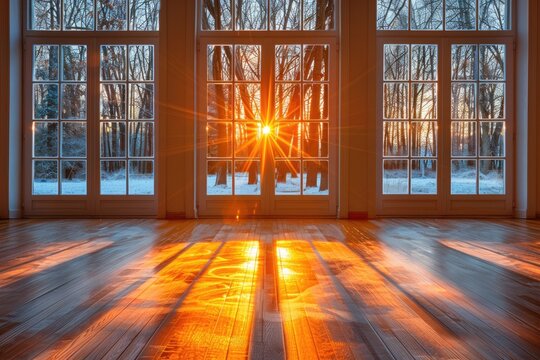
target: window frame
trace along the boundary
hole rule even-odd
[[[197,216],[203,217],[224,216],[253,216],[253,208],[261,210],[254,216],[273,216],[295,215],[337,217],[340,182],[340,176],[337,175],[340,168],[339,130],[340,124],[339,96],[329,102],[329,112],[336,120],[330,121],[329,142],[329,169],[330,195],[274,195],[274,183],[264,179],[274,178],[272,176],[260,176],[261,186],[265,186],[266,194],[263,189],[260,195],[219,196],[221,195],[206,195],[206,181],[202,182],[201,178],[206,176],[206,161],[206,150],[202,150],[206,145],[206,68],[206,45],[227,45],[260,44],[263,51],[275,45],[288,44],[312,45],[330,44],[329,58],[330,66],[329,83],[331,93],[340,94],[340,23],[340,0],[334,0],[334,29],[328,30],[203,30],[201,23],[203,12],[203,0],[196,0],[196,58],[197,63],[195,85],[196,92],[195,131],[195,169],[194,173],[195,193],[195,205]],[[275,71],[267,71],[263,69],[274,69],[268,65],[274,59],[266,59],[263,54],[261,84],[263,88],[261,93],[262,101],[261,108],[265,107],[265,95],[268,91],[264,89],[265,84],[275,84],[272,78]],[[261,166],[265,166],[263,162],[261,157]]]
[[[512,215],[515,190],[514,186],[515,170],[515,127],[516,117],[514,105],[515,99],[515,67],[516,31],[514,26],[516,18],[516,0],[512,1],[511,29],[498,31],[490,30],[469,30],[465,31],[443,30],[377,30],[377,0],[372,0],[373,7],[371,12],[375,43],[372,49],[377,53],[372,57],[376,63],[373,86],[376,90],[374,115],[376,140],[375,139],[376,151],[373,170],[376,171],[375,181],[374,212],[380,216],[409,216],[413,215],[434,216],[505,216]],[[505,195],[479,194],[471,195],[451,194],[451,142],[450,133],[451,115],[450,111],[451,67],[451,44],[470,44],[506,44],[506,50],[506,128],[506,164]],[[411,194],[383,194],[383,165],[382,142],[383,128],[382,124],[383,88],[384,44],[422,44],[438,44],[439,50],[438,105],[438,146],[437,185],[438,191],[436,195]]]
[[[156,217],[158,212],[158,183],[160,179],[160,168],[158,160],[160,156],[160,125],[161,121],[160,110],[160,41],[161,35],[159,31],[95,31],[29,30],[29,12],[30,0],[25,0],[22,7],[23,13],[23,57],[24,61],[23,72],[23,157],[22,162],[24,215],[31,217],[60,216],[68,217],[127,216]],[[86,156],[87,166],[87,195],[34,195],[32,191],[33,176],[32,87],[33,46],[38,44],[63,45],[75,45],[79,44],[88,46],[87,69],[87,152]],[[126,195],[100,195],[100,121],[99,117],[100,57],[100,45],[154,45],[154,121],[154,190],[153,195],[129,195],[126,188]],[[164,27],[165,0],[161,0],[160,15],[160,28]]]

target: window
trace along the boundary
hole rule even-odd
[[[229,31],[234,30],[238,31],[255,30],[334,30],[334,0],[224,0],[214,1],[204,0],[201,25],[203,30],[217,31],[215,30]]]
[[[480,205],[492,212],[498,205],[511,208],[510,175],[508,171],[512,162],[509,131],[512,127],[510,72],[511,54],[507,50],[514,40],[514,34],[510,31],[511,5],[510,0],[377,0],[377,30],[403,30],[399,32],[377,31],[379,55],[378,120],[379,211],[398,213],[397,207],[406,208],[405,201],[413,208],[420,201],[424,207],[434,206],[432,213],[463,213]],[[495,199],[500,205],[486,204]],[[469,31],[465,37],[463,31]]]
[[[199,95],[201,101],[199,112],[203,117],[198,155],[199,213],[204,214],[223,213],[247,204],[250,214],[274,215],[296,206],[305,208],[312,212],[335,213],[337,163],[337,151],[331,146],[337,123],[337,97],[331,93],[337,94],[337,33],[335,25],[334,0],[293,0],[206,1],[202,0],[199,36],[200,49],[199,62],[204,68],[198,79],[202,82]]]
[[[450,31],[481,30],[510,30],[510,20],[511,0],[505,0],[381,0],[377,0],[377,30],[446,30]]]
[[[26,106],[31,132],[31,149],[29,158],[32,176],[30,193],[33,199],[28,212],[32,213],[32,206],[41,198],[48,196],[59,196],[63,199],[82,199],[90,203],[100,197],[123,196],[126,201],[132,196],[144,196],[152,201],[155,190],[155,135],[158,116],[156,108],[156,84],[157,76],[156,57],[158,38],[160,0],[30,0],[28,18],[31,52],[28,60],[32,74],[26,86],[29,95]],[[125,34],[130,31],[138,31],[136,39]]]
[[[159,14],[160,0],[155,0],[30,0],[29,29],[43,31],[96,31],[159,31]]]
[[[87,45],[33,45],[33,73],[32,80],[33,104],[32,108],[33,130],[33,195],[85,195],[87,191],[87,147]]]
[[[383,155],[383,194],[437,194],[437,170],[438,94],[437,88],[438,72],[438,46],[429,44],[385,44],[384,49],[384,66]]]
[[[506,77],[506,50],[504,45],[472,44],[457,45],[452,45],[451,54],[452,59],[451,116],[452,122],[451,126],[452,184],[451,190],[452,194],[505,194],[505,177],[506,89],[505,83]]]

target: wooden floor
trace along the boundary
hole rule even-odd
[[[540,221],[418,220],[342,221],[318,220],[196,221],[114,220],[0,221],[0,359],[51,358],[62,359],[141,358],[194,359],[213,358],[297,359],[410,358],[459,359],[489,358],[520,359],[540,359]]]

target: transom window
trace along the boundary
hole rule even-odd
[[[160,0],[35,0],[31,0],[29,8],[29,26],[30,30],[49,31],[126,31],[159,31],[159,14]]]
[[[377,0],[377,30],[445,30],[449,31],[500,30],[510,30],[511,0],[383,0]]]
[[[215,0],[202,0],[202,30],[219,31],[271,30],[333,30],[335,25],[334,12],[334,0]]]

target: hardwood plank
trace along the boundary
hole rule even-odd
[[[385,219],[369,221],[319,220],[200,220],[170,221],[148,220],[39,220],[0,221],[0,359],[58,358],[65,359],[243,358],[264,359],[431,358],[435,359],[504,358],[540,358],[540,221],[505,220],[457,220]]]

